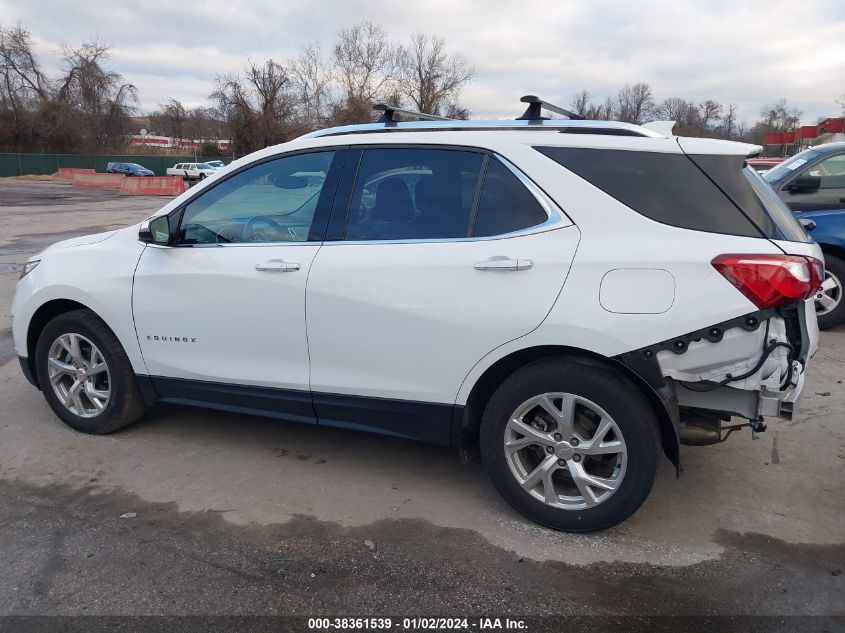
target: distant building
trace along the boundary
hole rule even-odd
[[[129,140],[132,145],[142,145],[159,147],[164,148],[180,148],[199,149],[205,143],[216,143],[220,149],[225,151],[229,149],[231,145],[231,141],[227,139],[196,139],[192,140],[173,137],[161,136],[145,134],[145,135],[138,134],[129,136]]]
[[[765,154],[771,156],[788,156],[812,146],[834,142],[845,141],[845,116],[836,118],[828,118],[816,125],[810,125],[802,126],[792,132],[772,133],[764,135]]]

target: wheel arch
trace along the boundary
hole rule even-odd
[[[677,407],[665,401],[646,381],[630,368],[618,361],[585,349],[568,346],[546,345],[525,348],[511,352],[495,362],[482,373],[472,386],[463,409],[456,408],[456,414],[452,427],[453,443],[460,448],[463,460],[477,455],[481,418],[487,403],[495,390],[505,379],[519,369],[537,360],[552,357],[565,357],[589,364],[607,367],[617,372],[643,394],[652,406],[658,421],[662,447],[664,453],[679,471],[679,440],[677,424]]]
[[[91,311],[107,325],[113,334],[114,331],[103,318],[88,306],[72,299],[52,299],[44,303],[36,309],[29,321],[26,337],[26,346],[27,356],[26,361],[31,371],[31,375],[35,381],[35,386],[40,389],[35,363],[35,349],[41,333],[46,325],[54,318],[68,312],[83,309]]]

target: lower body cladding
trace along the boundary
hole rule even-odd
[[[680,443],[695,445],[713,444],[724,440],[734,429],[749,426],[754,434],[765,430],[763,419],[767,417],[790,419],[798,413],[806,362],[818,348],[818,328],[813,307],[808,301],[791,306],[759,311],[621,355],[616,358],[638,374],[658,393],[673,420]],[[749,421],[740,425],[723,425],[735,415]]]

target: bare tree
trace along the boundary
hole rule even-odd
[[[118,147],[124,143],[124,137],[127,132],[128,118],[136,109],[138,101],[136,86],[124,82],[121,74],[106,69],[102,64],[110,58],[110,47],[97,41],[82,44],[76,48],[65,48],[63,52],[64,74],[58,83],[56,100],[60,107],[66,109],[69,117],[76,118],[85,135],[85,147],[92,150]]]
[[[46,101],[49,97],[49,83],[34,55],[31,35],[22,25],[7,29],[0,26],[0,68],[3,83],[0,97],[5,105],[18,105],[22,106],[37,101]]]
[[[717,123],[721,117],[721,115],[723,108],[722,104],[712,99],[708,99],[699,104],[698,108],[702,127],[707,130],[712,124]]]
[[[796,127],[800,119],[801,111],[794,107],[790,107],[786,99],[782,98],[771,105],[767,104],[761,107],[760,114],[761,119],[758,122],[768,131],[790,131]]]
[[[587,116],[588,112],[592,106],[591,94],[587,89],[583,89],[574,95],[571,102],[571,106],[574,112],[586,118],[594,118]]]
[[[290,63],[290,69],[292,81],[299,95],[301,112],[305,125],[316,128],[323,125],[328,115],[327,110],[331,99],[332,69],[328,62],[323,56],[319,42],[315,42],[306,46],[300,54]]]
[[[261,64],[249,60],[243,75],[229,74],[218,76],[214,90],[210,95],[227,121],[233,139],[241,151],[251,151],[287,140],[292,132],[291,118],[295,104],[289,72],[284,66],[271,59]]]
[[[638,124],[642,123],[652,112],[654,105],[652,90],[648,84],[641,82],[631,85],[627,84],[618,92],[616,100],[617,109],[617,113],[619,120]]]
[[[35,120],[39,109],[48,105],[50,97],[49,83],[34,55],[31,34],[23,27],[19,25],[8,29],[0,26],[0,145],[7,148],[18,150],[27,148],[38,134],[38,126]]]
[[[351,27],[340,29],[337,34],[337,40],[333,49],[333,58],[339,79],[346,98],[366,102],[371,102],[384,93],[395,78],[398,67],[398,56],[396,46],[390,42],[382,25],[367,21],[361,21]]]
[[[734,137],[738,130],[737,113],[737,104],[733,103],[728,104],[726,113],[722,116],[721,132],[724,137],[728,139],[734,138]]]
[[[655,115],[661,119],[685,123],[688,121],[690,111],[693,107],[691,103],[684,99],[679,97],[670,97],[663,100],[655,109]]]
[[[613,120],[617,117],[616,103],[611,96],[606,97],[604,107],[600,109],[600,116],[597,117],[597,119],[602,120]]]
[[[433,114],[440,114],[448,105],[456,100],[464,86],[473,78],[474,71],[465,56],[457,52],[447,53],[445,41],[442,37],[418,32],[412,35],[408,46],[399,48],[398,52],[399,64],[397,82],[401,95],[408,97],[418,111]]]
[[[158,122],[163,129],[159,130],[168,136],[179,138],[186,138],[185,125],[188,115],[184,105],[176,99],[170,98],[159,105]]]

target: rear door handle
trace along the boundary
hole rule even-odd
[[[297,271],[301,268],[299,263],[288,262],[278,259],[272,259],[255,266],[256,271],[271,272],[290,272]]]
[[[476,263],[473,267],[477,270],[486,271],[510,271],[527,270],[532,268],[533,264],[532,260],[522,259],[512,259],[504,257],[494,257],[488,260]]]

